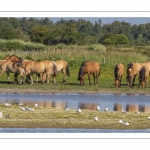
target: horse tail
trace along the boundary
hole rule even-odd
[[[69,78],[70,75],[69,66],[67,62],[66,68],[66,72]]]
[[[119,77],[119,73],[118,75],[119,69],[118,65],[116,65],[114,69],[115,80],[116,79],[120,78]]]
[[[53,66],[53,75],[55,78],[57,70],[57,66],[55,62],[53,61],[52,60]]]
[[[146,69],[143,65],[143,67],[141,67],[139,74],[139,79],[141,82],[145,81],[145,75]]]

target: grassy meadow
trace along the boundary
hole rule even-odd
[[[69,65],[70,73],[70,77],[66,77],[67,82],[63,84],[61,83],[62,79],[62,73],[58,72],[56,77],[57,85],[53,85],[53,79],[51,76],[49,85],[38,83],[35,82],[35,74],[34,77],[34,84],[32,85],[26,83],[23,85],[19,85],[13,84],[13,73],[10,74],[11,82],[9,85],[7,82],[7,77],[6,73],[0,76],[0,90],[2,91],[5,89],[10,89],[15,91],[20,90],[28,90],[32,89],[36,91],[41,90],[47,92],[53,91],[56,92],[66,91],[67,92],[79,92],[106,93],[137,93],[149,93],[150,87],[143,89],[137,87],[138,82],[137,78],[135,82],[136,86],[132,88],[128,88],[126,82],[126,70],[123,76],[121,88],[116,89],[114,85],[114,68],[116,64],[121,63],[123,64],[125,68],[128,63],[133,62],[144,62],[149,60],[149,57],[142,51],[148,51],[148,47],[143,48],[133,47],[108,47],[93,45],[93,47],[72,46],[64,47],[52,47],[47,50],[37,51],[22,51],[18,50],[14,51],[0,52],[0,58],[2,59],[8,54],[14,54],[23,59],[27,59],[40,61],[46,59],[55,61],[61,59],[68,61]],[[85,82],[85,86],[79,86],[79,81],[77,80],[78,74],[79,69],[82,62],[87,61],[95,60],[99,62],[101,66],[101,72],[98,83],[99,82],[98,86],[89,85],[88,79],[86,74]],[[91,74],[91,81],[93,84],[93,77]]]

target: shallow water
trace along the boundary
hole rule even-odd
[[[118,109],[123,109],[129,111],[134,111],[138,109],[138,111],[145,111],[149,112],[150,102],[150,95],[130,95],[122,94],[118,95],[112,94],[79,94],[75,93],[61,94],[9,94],[1,93],[0,96],[0,104],[9,103],[21,103],[27,105],[33,105],[33,107],[35,103],[39,103],[39,107],[55,107],[62,108],[67,107],[71,109],[78,109],[79,107],[82,109],[96,109],[96,106],[99,105],[102,112],[106,107],[107,106],[109,111],[114,111]]]
[[[150,129],[134,130],[122,130],[106,129],[79,129],[73,128],[69,129],[55,128],[0,128],[0,133],[150,133]]]

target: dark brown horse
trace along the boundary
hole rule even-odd
[[[100,75],[100,64],[96,61],[87,61],[82,63],[80,68],[79,70],[78,77],[78,81],[80,81],[80,85],[84,85],[85,75],[88,74],[88,77],[89,83],[91,86],[90,75],[91,74],[92,74],[94,79],[94,85],[97,85],[98,83],[98,78]]]
[[[148,82],[149,72],[149,67],[146,65],[145,65],[141,67],[139,74],[139,88],[141,86],[143,88],[148,86]]]
[[[115,83],[115,87],[120,87],[121,85],[122,76],[124,72],[124,68],[123,64],[119,63],[121,64],[117,64],[114,69]]]

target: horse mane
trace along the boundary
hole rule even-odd
[[[146,69],[143,65],[143,67],[141,67],[139,74],[139,78],[141,82],[145,80],[145,75]]]
[[[118,79],[119,77],[119,73],[118,75],[119,69],[118,65],[117,64],[114,70],[115,79]]]
[[[128,69],[133,67],[133,63],[131,63],[127,65],[127,67]]]
[[[10,58],[15,57],[21,60],[23,59],[19,57],[14,54],[13,53],[10,57]]]
[[[84,75],[84,68],[86,64],[87,61],[86,61],[82,63],[80,69],[79,70],[78,77],[78,81],[82,78],[80,77]]]
[[[17,67],[21,67],[22,65],[22,61],[16,61],[18,62],[13,62],[13,69],[16,64]]]

